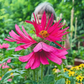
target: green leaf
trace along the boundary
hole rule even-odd
[[[66,79],[62,78],[60,79],[55,83],[58,84],[65,84],[65,80]]]
[[[45,76],[43,79],[43,81],[40,81],[44,84],[49,84],[53,82],[54,80],[54,75],[47,75],[49,76]]]

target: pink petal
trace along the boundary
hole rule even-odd
[[[9,31],[9,35],[14,38],[16,39],[20,39],[21,37],[16,34],[12,29],[10,33]]]
[[[32,66],[31,65],[31,69],[34,69],[40,66],[40,59],[38,55],[39,54],[35,54],[35,60]]]
[[[50,28],[53,22],[54,17],[53,14],[52,14],[48,22],[46,29],[47,30]]]
[[[40,58],[40,62],[44,65],[49,64],[49,63],[44,52],[45,51],[39,53]]]
[[[25,22],[29,23],[33,25],[33,22],[32,21],[26,20]]]
[[[22,29],[24,33],[28,38],[31,42],[31,38],[33,40],[31,36],[27,33],[23,26],[22,25]]]
[[[61,59],[57,57],[54,53],[46,53],[47,58],[56,63],[60,65],[61,65],[62,61]]]
[[[27,43],[23,45],[21,45],[15,48],[15,51],[17,51],[28,48],[29,47],[33,44],[35,43],[31,42],[29,43]]]
[[[11,59],[9,59],[8,58],[7,63],[10,63],[11,61]]]
[[[46,13],[44,11],[41,21],[42,28],[44,31],[46,24]]]
[[[9,82],[13,81],[11,80],[13,79],[8,79]]]
[[[28,41],[29,40],[27,36],[24,35],[24,34],[20,29],[16,23],[15,27],[18,34],[26,41]]]
[[[64,59],[66,59],[66,56],[65,55],[69,53],[65,50],[61,49],[59,49],[57,53],[54,53],[58,56],[57,57]]]
[[[34,48],[33,51],[35,52],[39,52],[37,51],[43,50],[47,52],[50,52],[54,50],[54,48],[52,46],[48,45],[47,44],[43,42],[39,42]]]
[[[29,54],[24,56],[19,57],[19,59],[21,62],[25,62],[29,60],[33,54],[33,52]]]
[[[17,47],[16,46],[15,51],[17,51],[24,49],[21,47],[21,45]]]
[[[69,53],[67,51],[63,49],[59,49],[58,51],[58,55],[65,55]]]
[[[29,60],[25,67],[26,69],[30,68],[33,64],[35,60],[35,58],[34,53],[31,58]]]
[[[17,41],[15,39],[8,37],[4,39],[4,40],[12,42]]]

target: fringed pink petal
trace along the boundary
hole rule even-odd
[[[55,53],[59,58],[66,59],[66,56],[65,55],[69,53],[64,49],[57,49],[57,53],[56,51]]]
[[[62,25],[59,24],[61,20],[61,19],[52,26],[48,29],[49,35],[52,31],[53,34],[53,32],[58,30],[59,29],[63,27],[59,27]],[[63,24],[63,26],[64,26],[64,25]]]
[[[33,49],[34,52],[38,52],[38,51],[42,50],[42,43],[41,42],[37,44]]]
[[[45,39],[48,40],[52,42],[53,40],[53,42],[56,41],[63,41],[59,38],[61,37],[57,37],[51,35]]]
[[[32,21],[26,20],[25,22],[29,23],[33,25],[33,22]]]
[[[46,25],[46,13],[44,12],[41,20],[42,30],[44,30]]]
[[[25,69],[27,69],[31,67],[29,64],[29,63],[28,61],[25,67]]]
[[[31,40],[35,42],[36,42],[36,41],[32,39],[32,38],[26,31],[22,25],[22,29],[24,33],[28,38],[31,42]]]
[[[27,43],[23,45],[20,46],[25,49],[29,47],[33,44],[35,43],[30,42],[28,43]]]
[[[36,52],[43,50],[47,52],[50,52],[54,50],[52,46],[48,45],[47,44],[43,42],[40,42],[34,47],[33,51]]]
[[[10,33],[9,31],[9,35],[14,38],[19,40],[20,39],[22,38],[18,35],[17,35],[12,29]]]
[[[12,42],[15,42],[16,40],[12,38],[8,37],[4,39],[4,40]]]
[[[33,52],[27,55],[23,56],[21,56],[19,57],[19,61],[24,62],[26,62],[32,57],[33,53]]]
[[[20,29],[16,23],[15,27],[18,34],[26,41],[28,41],[29,40],[27,36],[24,35],[24,34]]]
[[[45,30],[48,30],[51,26],[53,22],[54,18],[53,14],[52,14],[48,22],[47,26]]]
[[[16,46],[15,51],[17,51],[24,49],[21,47],[21,45],[17,47]]]
[[[56,56],[53,52],[49,52],[51,53],[46,53],[47,58],[52,61],[60,65],[61,65],[62,61],[61,59]]]
[[[32,66],[31,65],[31,69],[34,69],[40,66],[40,59],[37,53],[35,53],[35,60]]]
[[[34,53],[33,53],[32,57],[31,57],[25,67],[26,69],[30,68],[33,64],[35,60]]]
[[[47,59],[44,51],[39,54],[40,58],[40,62],[44,65],[49,64],[48,60]]]

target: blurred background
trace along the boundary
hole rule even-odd
[[[42,2],[44,2],[43,0],[38,0],[40,1],[36,0],[0,0],[0,43],[2,44],[4,41],[5,43],[4,38],[5,38],[9,35],[9,31],[14,30],[15,30],[15,24],[18,24],[19,26],[23,26],[22,25],[27,29],[30,34],[32,33],[31,27],[33,26],[30,25],[25,23],[25,20],[31,20],[31,16],[36,6]],[[84,0],[57,0],[45,0],[45,2],[47,2],[51,3],[53,6],[55,10],[57,18],[57,20],[61,18],[66,22],[66,26],[67,26],[71,27],[69,29],[70,32],[69,37],[71,45],[71,50],[74,49],[72,50],[77,50],[81,48],[81,50],[83,50],[84,44]],[[73,53],[78,54],[74,51],[73,51],[69,53]],[[83,51],[81,55],[84,55]],[[81,45],[82,47],[82,48],[80,47]]]
[[[57,22],[61,17],[64,24],[65,23],[67,24],[63,27],[66,28],[68,25],[69,27],[68,31],[70,32],[69,34],[69,38],[71,49],[67,50],[68,52],[68,54],[66,56],[67,59],[63,61],[62,69],[60,65],[55,64],[59,70],[62,70],[61,72],[62,72],[61,74],[59,73],[59,77],[57,77],[58,74],[58,72],[55,72],[57,75],[50,75],[45,76],[43,80],[44,84],[65,84],[66,77],[67,78],[68,78],[72,81],[71,84],[74,84],[77,80],[75,81],[77,74],[76,73],[75,78],[70,78],[67,72],[66,75],[63,73],[63,68],[65,67],[70,68],[70,67],[78,65],[82,63],[84,64],[84,4],[84,0],[43,0],[45,1],[41,0],[0,0],[0,45],[4,43],[7,43],[11,46],[7,49],[9,49],[9,51],[5,49],[0,49],[0,80],[2,80],[3,84],[37,84],[35,81],[35,80],[32,82],[33,78],[33,70],[27,69],[29,70],[24,69],[24,67],[26,64],[27,63],[23,63],[18,60],[18,57],[21,56],[29,54],[31,51],[31,49],[29,48],[24,50],[24,49],[20,51],[15,52],[14,49],[18,46],[17,44],[13,42],[9,42],[4,40],[8,35],[9,37],[9,32],[12,30],[14,30],[16,33],[15,28],[15,24],[19,24],[18,25],[20,28],[21,29],[22,24],[28,33],[31,37],[34,32],[32,29],[33,29],[33,27],[32,25],[25,22],[25,20],[31,20],[31,16],[37,5],[43,2],[47,2],[51,3],[54,9],[55,9],[56,17]],[[79,65],[80,70],[76,71],[77,69],[76,67],[74,74],[75,72],[79,75],[83,76],[83,83],[80,84],[84,84],[84,65],[83,65],[81,69]],[[9,68],[3,69],[1,67],[4,62],[5,64],[8,59],[10,60],[10,63],[7,63],[8,67]],[[41,79],[40,76],[41,74],[41,69],[37,68],[39,69],[36,69],[36,72],[40,73],[39,75],[37,74],[36,73],[37,78],[37,82],[38,82],[38,78]],[[43,84],[40,80],[39,83],[39,84]],[[54,78],[56,79],[55,82],[57,83],[53,83],[54,82]],[[8,81],[13,81],[9,83]],[[50,67],[53,69],[51,65]],[[11,73],[12,71],[12,75],[10,75]],[[73,83],[73,79],[75,82]],[[70,84],[69,82],[66,84]],[[80,83],[75,83],[77,84],[79,84]],[[64,75],[61,75],[62,73]],[[64,77],[64,79],[62,78],[63,77]],[[54,45],[53,43],[52,45]],[[35,78],[35,74],[34,77]],[[51,81],[52,83],[50,83]],[[64,42],[63,43],[64,45]],[[52,66],[52,63],[51,64]],[[71,66],[68,66],[69,65]],[[49,74],[49,71],[48,72]],[[79,78],[80,80],[80,77]],[[12,79],[9,79],[10,78]]]

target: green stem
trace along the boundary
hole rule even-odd
[[[7,49],[3,48],[3,58],[5,58],[5,50]]]
[[[61,65],[61,73],[63,74],[64,73],[63,68],[63,62]]]
[[[49,75],[49,67],[48,65],[47,74],[45,75]]]
[[[43,65],[41,65],[41,80],[43,80]]]
[[[38,73],[37,71],[37,83],[39,79]]]
[[[33,79],[35,82],[35,70],[33,70]]]
[[[2,76],[2,65],[1,67],[1,78]]]

